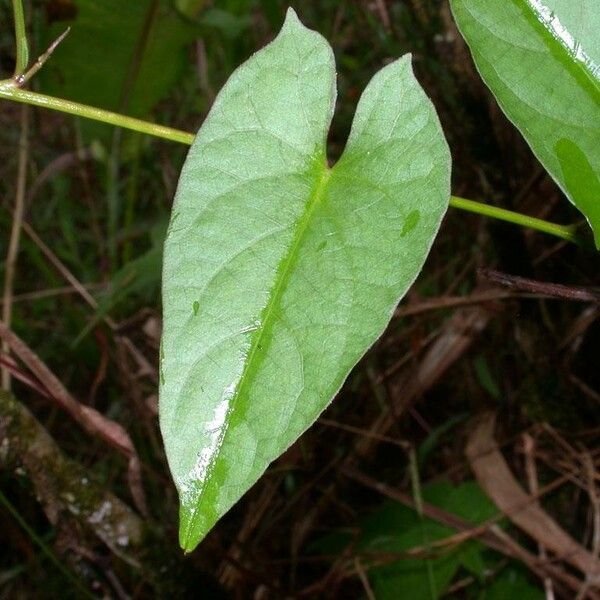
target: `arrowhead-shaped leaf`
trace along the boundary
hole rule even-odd
[[[344,155],[332,169],[326,163],[326,138],[335,103],[335,67],[331,48],[322,36],[305,28],[291,10],[279,36],[240,67],[223,88],[192,146],[180,180],[165,248],[163,281],[164,323],[161,357],[160,421],[169,463],[181,499],[180,540],[183,549],[192,550],[213,525],[234,504],[274,460],[313,423],[342,385],[350,370],[384,330],[395,307],[421,269],[449,200],[450,156],[434,109],[412,74],[408,56],[387,66],[374,77],[361,98]]]
[[[451,0],[452,9],[460,30],[469,45],[478,70],[508,117],[519,129],[541,162],[574,205],[585,215],[593,230],[597,247],[600,248],[600,3],[596,0]]]

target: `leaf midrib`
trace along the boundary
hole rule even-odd
[[[181,537],[187,550],[189,547],[190,536],[193,532],[204,494],[211,480],[211,476],[220,453],[221,448],[228,431],[232,415],[236,409],[237,400],[244,395],[252,379],[253,369],[261,343],[273,324],[275,308],[279,305],[306,233],[315,210],[324,196],[332,171],[325,162],[320,164],[320,157],[316,166],[312,170],[321,169],[317,174],[316,181],[301,217],[295,222],[295,232],[287,252],[279,263],[272,293],[262,311],[260,319],[261,326],[257,330],[251,340],[243,370],[232,398],[230,407],[227,412],[226,418],[212,457],[207,467],[207,475],[190,517],[185,535]]]

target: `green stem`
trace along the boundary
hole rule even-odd
[[[27,67],[29,60],[28,43],[27,41],[24,12],[22,0],[12,0],[14,20],[16,44],[16,51],[15,78],[17,78],[23,74]]]
[[[98,121],[165,139],[189,145],[194,141],[194,135],[189,133],[97,108],[19,88],[11,80],[0,82],[0,98],[3,98],[23,103],[50,109]]]
[[[455,196],[451,196],[450,201],[450,206],[457,209],[481,215],[491,218],[507,222],[549,234],[562,239],[576,244],[580,244],[580,240],[576,234],[574,225],[563,225],[557,224],[491,205]]]
[[[0,98],[7,99],[63,112],[98,121],[187,145],[191,145],[195,136],[190,133],[172,128],[163,126],[101,109],[30,91],[21,89],[10,80],[0,82]],[[581,243],[575,231],[575,226],[557,224],[491,205],[453,196],[450,200],[450,206],[465,211],[485,216],[542,232],[576,244]]]

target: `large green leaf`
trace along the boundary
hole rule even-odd
[[[600,0],[507,0],[500,2],[485,0],[452,0],[452,9],[460,30],[469,45],[479,72],[508,117],[520,130],[536,155],[567,196],[586,217],[594,231],[596,246],[600,247]]]
[[[168,460],[180,497],[180,543],[191,551],[214,524],[262,474],[267,466],[307,429],[332,399],[357,361],[384,330],[395,307],[421,269],[449,200],[450,156],[434,109],[412,74],[409,56],[392,63],[375,75],[360,100],[345,152],[333,169],[326,165],[326,138],[335,103],[335,67],[331,48],[322,36],[305,28],[291,10],[278,37],[244,64],[231,77],[218,96],[191,149],[182,173],[165,245],[163,280],[164,324],[161,355],[160,419]]]

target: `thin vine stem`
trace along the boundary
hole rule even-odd
[[[11,100],[36,106],[51,109],[89,119],[98,121],[182,144],[191,145],[195,137],[192,133],[156,124],[98,108],[26,90],[19,88],[12,80],[0,81],[0,98]],[[576,233],[574,225],[561,225],[484,203],[455,196],[450,198],[450,206],[460,210],[481,215],[539,231],[576,244],[581,245],[581,241]]]
[[[28,42],[26,32],[24,8],[22,0],[12,0],[14,20],[14,25],[16,44],[16,60],[14,76],[17,78],[23,74],[27,67],[29,60]]]
[[[491,205],[455,196],[451,196],[450,201],[450,206],[457,209],[481,215],[539,231],[562,239],[577,244],[581,244],[581,241],[577,235],[575,225],[562,225],[550,222],[537,218]]]
[[[124,128],[164,139],[189,145],[193,142],[195,136],[190,133],[101,109],[19,88],[13,81],[7,80],[0,83],[0,98],[11,100],[40,107],[47,108]]]

